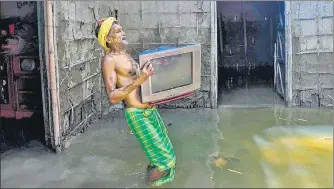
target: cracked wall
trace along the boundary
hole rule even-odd
[[[333,50],[333,2],[329,1],[310,2],[307,1],[303,2],[291,2],[292,30],[292,106],[319,107],[333,107],[333,100],[334,94],[333,89],[334,85]]]

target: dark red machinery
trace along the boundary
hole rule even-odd
[[[1,30],[1,46],[0,69],[0,117],[21,119],[31,117],[34,113],[39,111],[42,109],[41,102],[41,88],[39,59],[35,52],[27,49],[26,41],[13,35],[14,31],[13,25],[8,25],[8,30]]]

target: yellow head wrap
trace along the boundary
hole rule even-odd
[[[100,45],[104,48],[106,54],[110,52],[110,50],[107,46],[106,41],[107,43],[107,37],[109,33],[113,23],[116,21],[117,21],[114,17],[110,17],[106,19],[103,19],[103,21],[100,27],[98,34],[98,41]]]

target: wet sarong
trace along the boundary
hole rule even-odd
[[[152,183],[153,186],[159,186],[163,184],[171,182],[174,178],[175,174],[176,156],[171,142],[168,136],[167,131],[163,121],[156,108],[157,107],[143,109],[139,108],[127,108],[125,111],[125,116],[129,127],[138,140],[141,146],[144,151],[146,156],[150,162],[157,170],[167,172],[164,176],[158,180]]]

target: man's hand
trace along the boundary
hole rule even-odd
[[[147,76],[152,76],[154,73],[154,69],[151,62],[150,61],[149,59],[143,66],[141,70],[141,72],[145,73]]]
[[[150,108],[154,107],[154,105],[147,103],[145,103],[144,106],[144,108]]]
[[[137,86],[138,87],[144,83],[144,82],[148,80],[148,78],[154,74],[154,69],[150,61],[149,60],[142,66],[141,71],[141,72],[138,77],[134,80],[133,85]]]

